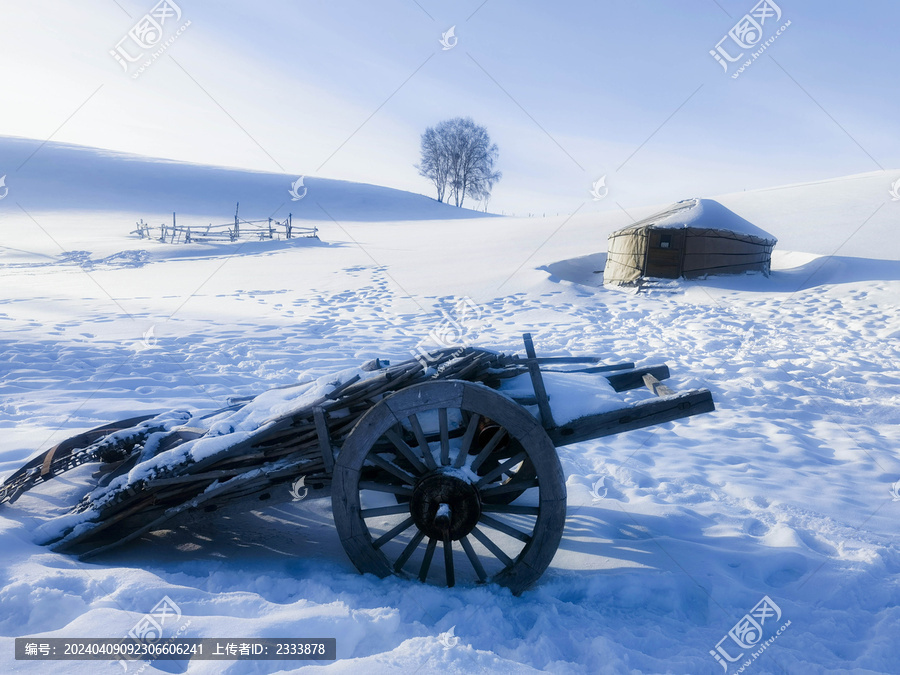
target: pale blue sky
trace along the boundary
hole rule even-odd
[[[499,148],[504,179],[497,185],[490,209],[518,215],[626,208],[776,185],[900,167],[897,72],[900,5],[878,0],[855,4],[785,0],[778,4],[790,26],[736,81],[725,74],[708,52],[755,3],[735,0],[516,3],[509,0],[346,2],[178,2],[190,26],[138,80],[125,75],[108,52],[155,2],[98,0],[68,6],[40,0],[28,3],[4,2],[0,41],[7,103],[0,112],[0,134],[59,140],[199,162],[362,181],[433,194],[414,168],[421,129],[446,117],[464,114],[487,126]],[[607,174],[608,198],[594,202],[588,190],[598,177]],[[441,50],[440,34],[455,24],[458,42],[452,50]],[[778,28],[773,21],[764,25],[764,41]]]

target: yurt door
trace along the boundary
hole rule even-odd
[[[685,234],[683,230],[673,229],[650,229],[645,268],[645,275],[662,278],[678,278],[681,274]]]

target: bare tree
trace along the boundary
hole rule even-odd
[[[421,161],[416,167],[421,175],[431,180],[436,186],[438,202],[443,202],[450,176],[450,151],[447,145],[447,136],[433,127],[428,127],[421,138]]]
[[[421,158],[416,167],[421,175],[435,183],[438,200],[443,201],[445,196],[460,208],[467,196],[475,200],[487,200],[495,183],[502,177],[502,173],[493,169],[499,153],[496,144],[492,144],[487,130],[469,118],[455,118],[441,122],[434,127],[427,128],[421,139]]]

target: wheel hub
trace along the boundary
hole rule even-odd
[[[410,502],[410,513],[417,527],[427,536],[441,540],[447,537],[452,540],[458,540],[470,533],[477,524],[481,514],[481,502],[479,491],[456,470],[444,467],[436,470],[420,478],[415,487]]]

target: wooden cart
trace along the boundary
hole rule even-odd
[[[87,558],[161,528],[180,513],[211,512],[235,503],[251,509],[281,501],[331,496],[335,528],[350,559],[359,571],[383,577],[394,574],[451,586],[458,582],[496,582],[518,594],[539,578],[550,563],[560,543],[566,519],[566,482],[555,448],[715,410],[708,389],[676,393],[660,383],[670,375],[666,365],[635,368],[633,363],[577,367],[597,359],[574,357],[537,357],[529,334],[525,334],[525,356],[500,354],[475,348],[449,349],[391,366],[376,359],[322,395],[248,432],[223,432],[223,424],[255,400],[236,400],[227,408],[199,418],[180,411],[133,418],[85,432],[34,458],[0,485],[0,502],[13,501],[30,488],[85,463],[99,463],[96,486],[67,514],[44,527],[46,544]],[[618,392],[646,386],[654,397],[615,410],[585,416],[560,424],[555,423],[541,368],[545,372],[594,372]],[[505,379],[529,376],[534,394],[512,398],[498,391]]]

